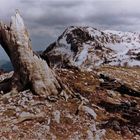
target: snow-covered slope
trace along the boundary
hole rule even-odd
[[[62,67],[69,66],[74,66],[82,68],[93,68],[96,66],[104,65],[108,64],[109,65],[130,66],[140,66],[140,34],[136,33],[107,30],[102,31],[94,28],[88,27],[77,27],[71,26],[64,31],[62,35],[43,52],[43,58],[47,60],[50,64],[52,66],[58,66]]]

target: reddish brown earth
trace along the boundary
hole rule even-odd
[[[102,67],[90,72],[85,71],[81,71],[73,69],[60,69],[56,70],[57,74],[72,92],[72,94],[64,93],[58,96],[53,96],[48,99],[42,99],[28,91],[17,93],[13,91],[9,93],[0,95],[0,139],[17,140],[19,139],[24,140],[54,140],[95,140],[99,139],[104,140],[140,140],[140,94],[139,85],[140,69],[136,68],[107,67]],[[116,91],[122,84],[125,86],[124,91]],[[105,79],[101,78],[101,74],[105,76],[109,76],[110,79]],[[131,89],[131,92],[127,92],[127,88]],[[111,79],[117,78],[115,82]],[[132,94],[134,90],[136,93]]]

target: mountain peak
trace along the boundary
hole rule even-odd
[[[125,32],[109,30],[101,30],[94,28],[90,27],[86,27],[70,26],[60,35],[56,41],[47,48],[43,54],[43,57],[49,59],[48,61],[49,61],[51,66],[60,66],[64,67],[69,66],[73,66],[81,68],[93,68],[97,66],[103,65],[128,66],[140,66],[140,34],[136,33],[129,32]]]

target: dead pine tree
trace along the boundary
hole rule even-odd
[[[18,91],[28,88],[34,93],[40,96],[41,97],[45,97],[45,98],[50,95],[54,95],[58,94],[62,91],[62,87],[61,83],[57,78],[54,72],[49,67],[47,63],[34,53],[31,46],[31,42],[26,28],[25,26],[22,18],[18,11],[16,11],[15,17],[14,15],[11,19],[10,27],[0,21],[0,43],[3,48],[9,57],[14,68],[14,74],[12,78],[0,84],[0,90],[7,92],[13,89],[13,88],[17,90]]]

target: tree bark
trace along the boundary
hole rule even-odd
[[[42,97],[47,97],[48,95],[57,94],[62,90],[61,85],[57,78],[55,74],[49,67],[45,61],[43,60],[32,51],[31,42],[26,28],[25,27],[23,20],[18,11],[17,11],[15,15],[16,16],[13,16],[9,27],[1,22],[0,25],[0,43],[10,59],[14,68],[14,74],[11,81],[11,88],[13,88],[13,87],[18,90],[22,90],[27,87],[31,89],[31,91],[38,95]]]

